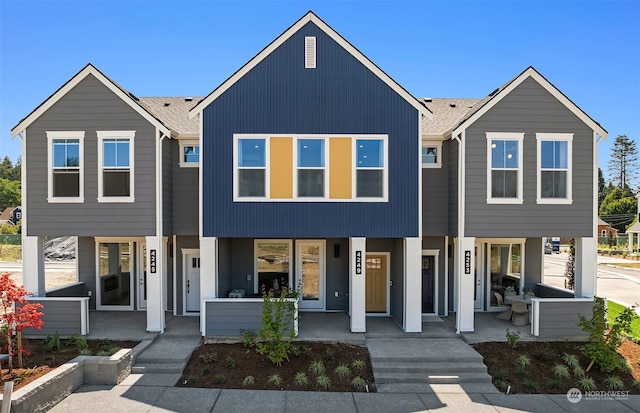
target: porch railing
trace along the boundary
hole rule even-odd
[[[42,304],[43,308],[40,311],[44,314],[42,318],[43,324],[41,330],[31,329],[25,329],[24,334],[30,336],[44,336],[58,334],[64,337],[76,334],[85,335],[89,334],[89,297],[26,297],[29,302]]]
[[[539,298],[535,297],[531,299],[531,334],[537,337],[572,339],[585,339],[588,335],[578,326],[579,314],[588,318],[591,317],[594,300],[590,298]]]

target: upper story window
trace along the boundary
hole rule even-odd
[[[98,131],[98,155],[99,161],[98,184],[98,202],[134,202],[134,181],[133,177],[134,163],[134,131]]]
[[[180,161],[179,163],[180,167],[198,167],[200,160],[200,147],[198,141],[180,141]]]
[[[537,203],[572,203],[572,176],[571,171],[572,155],[572,144],[573,134],[559,133],[560,134],[540,133],[536,133],[537,145]]]
[[[386,152],[384,146],[385,142],[381,139],[356,139],[356,198],[380,198],[384,197],[385,180],[385,156]]]
[[[487,203],[523,203],[522,176],[522,144],[524,137],[524,133],[501,133],[487,133],[487,150],[488,162],[487,187]]]
[[[423,141],[421,152],[421,163],[423,168],[440,168],[442,165],[441,153],[442,147],[442,142],[431,142]]]
[[[237,141],[237,193],[239,197],[257,197],[262,198],[266,196],[266,139],[259,139],[244,138]]]
[[[310,197],[323,198],[325,195],[325,139],[297,139],[297,181],[298,197]]]
[[[65,132],[59,131],[47,131],[48,145],[48,202],[84,202],[84,153],[83,149],[84,131],[69,131]]]

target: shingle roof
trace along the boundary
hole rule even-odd
[[[423,117],[422,123],[423,129],[423,135],[444,135],[450,131],[462,121],[472,109],[473,109],[483,100],[475,98],[422,98],[417,99],[424,104],[433,114],[433,119],[430,120]]]
[[[1,220],[5,221],[10,219],[12,216],[13,212],[17,207],[7,207],[5,210],[0,213],[0,220]]]
[[[180,136],[190,136],[197,137],[199,133],[199,115],[189,120],[189,110],[195,106],[202,98],[200,97],[140,97],[139,102],[142,106],[165,124],[169,128]]]

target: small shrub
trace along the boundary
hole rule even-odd
[[[208,367],[204,367],[201,372],[201,376],[206,376],[210,374],[211,372],[211,371],[210,367],[206,366]]]
[[[80,335],[78,334],[74,334],[76,335],[71,336],[66,345],[75,346],[78,351],[81,352],[84,350],[89,350],[89,345],[86,339]],[[102,346],[99,345],[99,349],[103,350]],[[102,343],[102,339],[101,341],[98,343]]]
[[[351,372],[348,366],[344,364],[341,364],[336,367],[334,371],[336,375],[340,378],[345,379],[343,378],[348,378],[351,376]]]
[[[586,375],[585,371],[580,366],[573,368],[573,375],[578,378],[584,378]]]
[[[556,364],[553,368],[552,370],[555,377],[559,378],[566,379],[570,377],[570,373],[569,369],[566,365],[562,364]]]
[[[212,378],[212,383],[215,384],[222,384],[226,382],[226,379],[225,375],[221,374],[215,374]]]
[[[252,330],[241,330],[242,342],[243,346],[247,348],[253,347],[255,345],[256,339],[256,333]],[[247,376],[250,377],[252,376]]]
[[[256,344],[256,349],[259,354],[266,355],[269,360],[274,364],[280,366],[283,361],[288,361],[291,350],[292,342],[295,337],[295,331],[291,327],[295,314],[294,304],[286,298],[297,297],[297,291],[288,291],[287,288],[283,288],[280,296],[275,298],[272,289],[268,292],[262,291],[263,300],[262,307],[262,313],[258,335],[260,339]]]
[[[495,380],[504,381],[507,379],[507,373],[503,370],[496,370],[493,376]]]
[[[280,386],[282,382],[282,378],[277,374],[272,374],[274,375],[269,376],[267,382],[268,380],[268,383],[273,385],[276,386]]]
[[[623,381],[617,376],[616,375],[612,375],[605,379],[605,384],[608,390],[615,391],[623,390],[625,389],[625,385]]]
[[[316,379],[316,384],[321,388],[325,390],[329,389],[331,385],[331,381],[329,377],[325,375],[319,375]]]
[[[584,391],[595,391],[597,387],[593,378],[586,376],[582,378],[578,381],[578,383],[579,387]]]
[[[351,382],[352,386],[358,391],[363,391],[366,387],[366,381],[362,378],[359,376],[357,376],[353,378]]]
[[[227,356],[226,359],[226,363],[228,368],[233,369],[234,369],[238,366],[237,365],[235,361],[232,356]]]
[[[98,345],[100,349],[99,353],[103,353],[103,355],[112,355],[119,351],[120,347],[108,339],[99,340]],[[88,345],[84,338],[79,336],[79,338],[75,340],[78,346],[82,346],[86,343],[88,349]]]
[[[634,380],[632,386],[633,387],[636,389],[640,389],[640,380]]]
[[[322,375],[324,374],[326,370],[324,365],[322,361],[317,361],[317,360],[312,362],[309,368],[309,369],[313,374],[317,376]]]
[[[496,380],[494,384],[495,384],[496,388],[497,388],[501,391],[506,392],[509,386],[507,382],[503,380]]]
[[[199,356],[200,360],[204,363],[206,364],[210,364],[218,361],[218,354],[215,352],[206,352],[208,353],[200,354]]]
[[[50,335],[46,337],[44,341],[44,345],[47,351],[51,352],[54,351],[60,351],[61,348],[61,344],[59,335],[57,331],[56,332],[53,336]]]
[[[90,356],[91,354],[91,350],[88,348],[80,350],[79,354],[85,356]]]
[[[186,377],[183,383],[185,385],[192,385],[196,383],[197,382],[197,378],[195,376],[191,375],[190,375]]]
[[[535,350],[533,354],[534,358],[541,361],[548,361],[552,360],[555,356],[555,354],[551,349],[549,345],[545,343],[544,343],[537,345]]]
[[[578,358],[574,355],[566,353],[564,353],[562,357],[563,362],[569,367],[573,369],[580,367]]]
[[[517,346],[518,341],[520,337],[520,332],[518,331],[511,331],[507,328],[506,333],[507,344],[511,349],[515,349]]]
[[[304,386],[308,385],[309,381],[309,380],[305,373],[303,372],[297,372],[294,377],[294,384],[298,386]]]
[[[366,363],[362,360],[358,359],[354,360],[353,360],[351,364],[354,369],[356,369],[360,370],[365,368],[366,367]]]
[[[540,389],[540,386],[535,382],[531,380],[524,380],[523,383],[523,388],[532,393],[538,393]]]
[[[255,383],[255,379],[253,376],[249,375],[244,378],[242,384],[245,386],[253,385]]]
[[[531,360],[528,356],[523,354],[524,355],[520,355],[516,360],[516,365],[524,369],[530,365],[531,364]]]
[[[515,371],[515,374],[521,377],[524,377],[528,375],[528,373],[527,369],[519,365],[517,365],[514,371]]]
[[[335,353],[331,348],[327,348],[326,347],[324,360],[328,363],[330,363],[334,361],[335,359]]]
[[[562,385],[562,381],[558,379],[554,378],[554,379],[549,380],[547,384],[549,388],[550,388],[557,391],[561,389]]]

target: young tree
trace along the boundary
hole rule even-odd
[[[625,135],[618,135],[614,141],[608,166],[610,177],[613,181],[618,183],[618,187],[622,189],[632,186],[638,176],[639,161],[637,148],[635,140],[631,140]]]
[[[20,181],[12,181],[4,178],[0,178],[0,211],[8,207],[13,207],[21,205],[21,196]]]
[[[6,330],[2,330],[6,337],[7,349],[10,356],[8,364],[10,372],[13,368],[13,364],[12,357],[18,353],[20,362],[20,355],[24,353],[28,355],[28,351],[21,346],[20,334],[26,328],[31,328],[40,329],[43,323],[41,319],[43,313],[39,311],[43,305],[36,303],[32,303],[26,300],[26,297],[32,295],[22,286],[18,286],[10,277],[9,273],[5,273],[0,276],[0,323],[8,327]],[[12,335],[14,331],[18,332],[18,347],[14,348]]]
[[[637,199],[632,192],[629,187],[622,189],[615,186],[606,196],[602,202],[599,209],[599,214],[600,218],[608,222],[620,232],[624,232],[626,228],[633,220],[636,214],[637,208]]]
[[[601,168],[598,168],[598,209],[608,192],[603,173]]]

